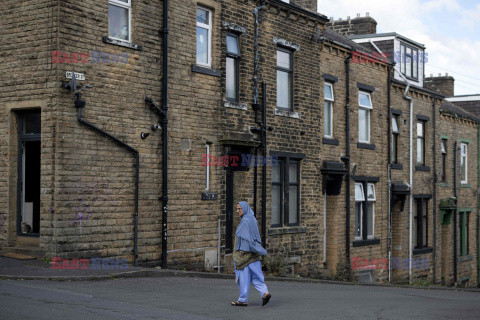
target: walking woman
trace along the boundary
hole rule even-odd
[[[269,301],[271,297],[267,287],[264,282],[264,276],[261,267],[261,255],[267,255],[266,251],[260,244],[261,241],[257,223],[254,213],[246,201],[242,201],[237,204],[237,212],[241,218],[241,222],[237,228],[235,235],[235,245],[233,255],[236,277],[240,292],[239,300],[230,303],[234,306],[247,306],[250,287],[251,282],[258,291],[262,298],[262,306],[266,305]]]

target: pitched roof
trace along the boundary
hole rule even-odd
[[[447,100],[443,100],[441,107],[441,112],[446,113],[462,118],[470,120],[476,123],[480,123],[480,118],[462,108],[458,106],[453,104]]]
[[[324,38],[331,41],[335,43],[337,43],[354,51],[359,51],[367,53],[373,53],[374,51],[363,46],[362,45],[355,42],[347,37],[340,34],[329,28],[326,28],[324,32]]]

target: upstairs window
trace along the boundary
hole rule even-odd
[[[324,136],[328,138],[332,138],[333,136],[333,106],[334,100],[333,85],[330,83],[325,83],[324,86],[324,101],[325,99],[324,106],[325,110],[324,111]]]
[[[237,102],[239,101],[239,62],[240,58],[239,37],[233,34],[227,34],[226,42],[227,46],[226,61],[226,96],[227,100]]]
[[[417,165],[425,165],[425,122],[423,121],[418,121],[417,124]]]
[[[447,141],[446,139],[442,139],[441,142],[441,158],[442,166],[441,181],[446,181],[446,168],[447,160],[446,162],[447,154]]]
[[[410,78],[417,79],[418,77],[418,50],[406,45],[402,44],[400,45],[401,52],[401,58],[400,67],[401,71],[405,76]]]
[[[467,162],[467,151],[468,145],[465,143],[461,143],[460,161],[460,166],[461,182],[462,184],[466,184],[468,182],[468,178],[467,173],[468,173]]]
[[[197,16],[196,47],[197,52],[196,59],[197,64],[202,66],[211,67],[211,46],[212,24],[212,15],[211,11],[202,7],[197,7]]]
[[[292,110],[292,95],[293,71],[292,58],[293,54],[290,50],[281,48],[277,48],[277,68],[276,66],[277,74],[277,108],[281,109],[285,109]]]
[[[392,140],[391,149],[392,147],[391,154],[391,162],[394,163],[398,163],[398,142],[399,136],[398,117],[396,116],[392,116]]]
[[[370,143],[370,115],[372,108],[372,103],[370,93],[359,91],[359,127],[358,125],[359,132],[358,136],[359,138],[359,142],[366,143]]]
[[[131,0],[109,0],[108,15],[108,27],[109,37],[120,40],[130,42],[131,40]]]

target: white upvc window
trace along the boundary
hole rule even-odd
[[[211,49],[212,27],[212,11],[208,9],[201,7],[197,7],[196,22],[197,27],[196,32],[196,64],[204,66],[211,67]]]
[[[333,85],[329,83],[325,83],[324,86],[324,97],[325,101],[324,106],[325,110],[324,111],[324,136],[328,138],[332,138],[333,136],[333,108],[334,98]]]
[[[365,200],[363,185],[362,183],[355,183],[355,240],[362,240],[363,218],[363,203]]]
[[[131,42],[131,0],[109,0],[108,15],[108,31],[109,37],[122,41]]]
[[[359,128],[358,126],[359,132],[358,136],[359,138],[359,142],[366,143],[370,143],[370,115],[372,108],[373,110],[372,103],[370,93],[362,91],[359,91]]]
[[[366,205],[367,209],[367,238],[369,239],[373,239],[374,235],[375,210],[375,200],[376,202],[375,185],[372,183],[367,183],[367,201]]]
[[[460,163],[461,169],[461,183],[466,184],[468,181],[468,177],[467,160],[468,144],[466,143],[461,143]]]
[[[206,184],[205,191],[208,192],[210,188],[210,168],[209,164],[210,160],[210,144],[208,143],[207,142],[205,146],[206,148],[206,156],[207,160],[206,171]]]

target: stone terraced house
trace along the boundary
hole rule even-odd
[[[102,1],[2,0],[0,26],[4,33],[0,62],[0,244],[3,252],[16,251],[65,259],[102,257],[128,259],[130,264],[231,272],[234,231],[240,219],[234,212],[235,203],[245,199],[256,213],[262,240],[269,253],[263,262],[268,272],[312,277],[391,282],[426,280],[434,283],[478,285],[478,117],[443,98],[454,94],[439,92],[424,80],[425,46],[396,33],[376,34],[376,21],[369,16],[335,21],[317,12],[317,1],[245,0],[106,0]]]

